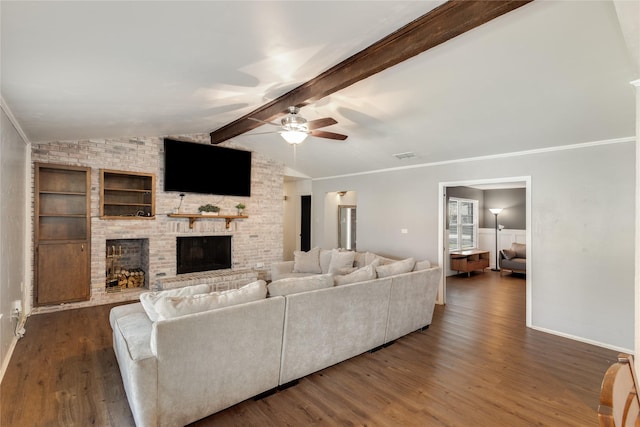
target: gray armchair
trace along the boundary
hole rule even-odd
[[[507,270],[508,271],[526,274],[527,267],[526,264],[526,245],[519,243],[512,243],[511,248],[509,249],[504,249],[500,251],[499,261],[500,275],[502,276],[503,271]]]

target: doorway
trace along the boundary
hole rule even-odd
[[[357,220],[356,213],[358,208],[354,205],[338,205],[338,247],[356,252],[356,228]]]
[[[301,198],[301,215],[300,222],[301,226],[300,233],[300,241],[301,251],[309,251],[311,248],[311,195],[302,195]]]
[[[444,182],[439,183],[439,231],[438,235],[440,251],[438,257],[439,265],[443,266],[441,284],[438,292],[437,303],[446,304],[446,287],[449,268],[449,231],[447,225],[448,216],[447,189],[453,187],[470,187],[484,189],[507,189],[520,187],[525,189],[525,222],[524,239],[528,249],[527,256],[526,295],[526,324],[529,328],[532,323],[531,292],[533,275],[532,270],[533,261],[531,247],[531,177],[527,176],[492,179],[462,181]],[[495,245],[494,236],[489,236],[491,246]],[[498,250],[496,246],[496,250],[490,251],[495,255]],[[498,206],[487,206],[487,208],[494,208]],[[479,236],[479,240],[483,241],[483,236]]]

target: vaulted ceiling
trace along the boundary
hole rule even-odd
[[[0,2],[1,36],[1,97],[30,142],[137,136],[156,136],[211,132],[273,100],[309,80],[443,3],[439,1],[171,2],[4,2]],[[303,107],[301,114],[309,120],[330,116],[339,122],[326,130],[350,135],[344,143],[310,137],[295,150],[276,134],[250,135],[272,129],[267,125],[233,138],[233,142],[281,161],[305,175],[320,177],[627,137],[635,135],[635,93],[630,81],[638,78],[633,56],[629,52],[613,1],[545,1],[537,0],[390,68]],[[392,154],[414,152],[414,158],[399,160]]]

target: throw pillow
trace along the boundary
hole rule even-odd
[[[351,273],[345,275],[339,276],[334,276],[334,280],[335,286],[338,286],[375,279],[376,275],[375,264],[369,264],[369,265],[362,267]]]
[[[516,256],[516,252],[514,250],[508,249],[502,249],[501,252],[505,259],[509,260],[515,257]]]
[[[355,253],[351,251],[339,251],[334,249],[331,255],[331,259],[328,270],[328,274],[335,274],[339,269],[353,267],[355,257]]]
[[[186,286],[187,287],[152,292],[145,292],[140,295],[140,301],[147,315],[152,322],[158,321],[158,313],[156,312],[155,305],[158,300],[162,297],[176,297],[200,294],[207,294],[212,290],[209,284],[201,284],[200,285]]]
[[[335,275],[344,275],[349,274],[359,269],[357,268],[359,267],[349,267],[345,268],[341,268],[335,271],[334,274]]]
[[[420,261],[416,262],[414,267],[413,271],[418,271],[425,270],[431,268],[431,264],[429,260],[422,260],[424,261]]]
[[[377,276],[381,278],[387,277],[395,275],[409,272],[413,270],[415,263],[415,258],[408,258],[403,260],[393,262],[389,264],[380,265],[376,268]]]
[[[294,264],[293,273],[321,273],[321,269],[319,260],[320,248],[314,248],[307,252],[299,251],[294,251]]]
[[[286,278],[274,281],[267,285],[269,296],[282,296],[319,289],[327,288],[333,286],[333,279],[331,275],[327,274],[318,275],[301,277]]]
[[[379,257],[375,253],[369,252],[356,252],[355,258],[354,261],[354,266],[358,268],[365,267],[363,266],[369,265],[375,260]]]
[[[263,280],[257,280],[238,289],[233,289],[221,292],[213,292],[206,294],[201,294],[185,296],[168,296],[162,297],[156,302],[155,307],[158,314],[158,320],[164,320],[195,313],[203,312],[239,304],[260,300],[265,298],[267,293],[266,282]]]
[[[321,273],[326,275],[329,271],[329,265],[331,261],[332,254],[332,250],[322,249],[320,251],[320,256],[319,254],[320,261]]]

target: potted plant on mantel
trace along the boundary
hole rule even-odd
[[[238,203],[235,207],[237,209],[237,213],[238,215],[242,215],[243,211],[244,210],[246,206],[242,203]]]
[[[198,210],[201,215],[217,215],[220,210],[221,209],[217,206],[211,204],[207,204],[199,207]]]

